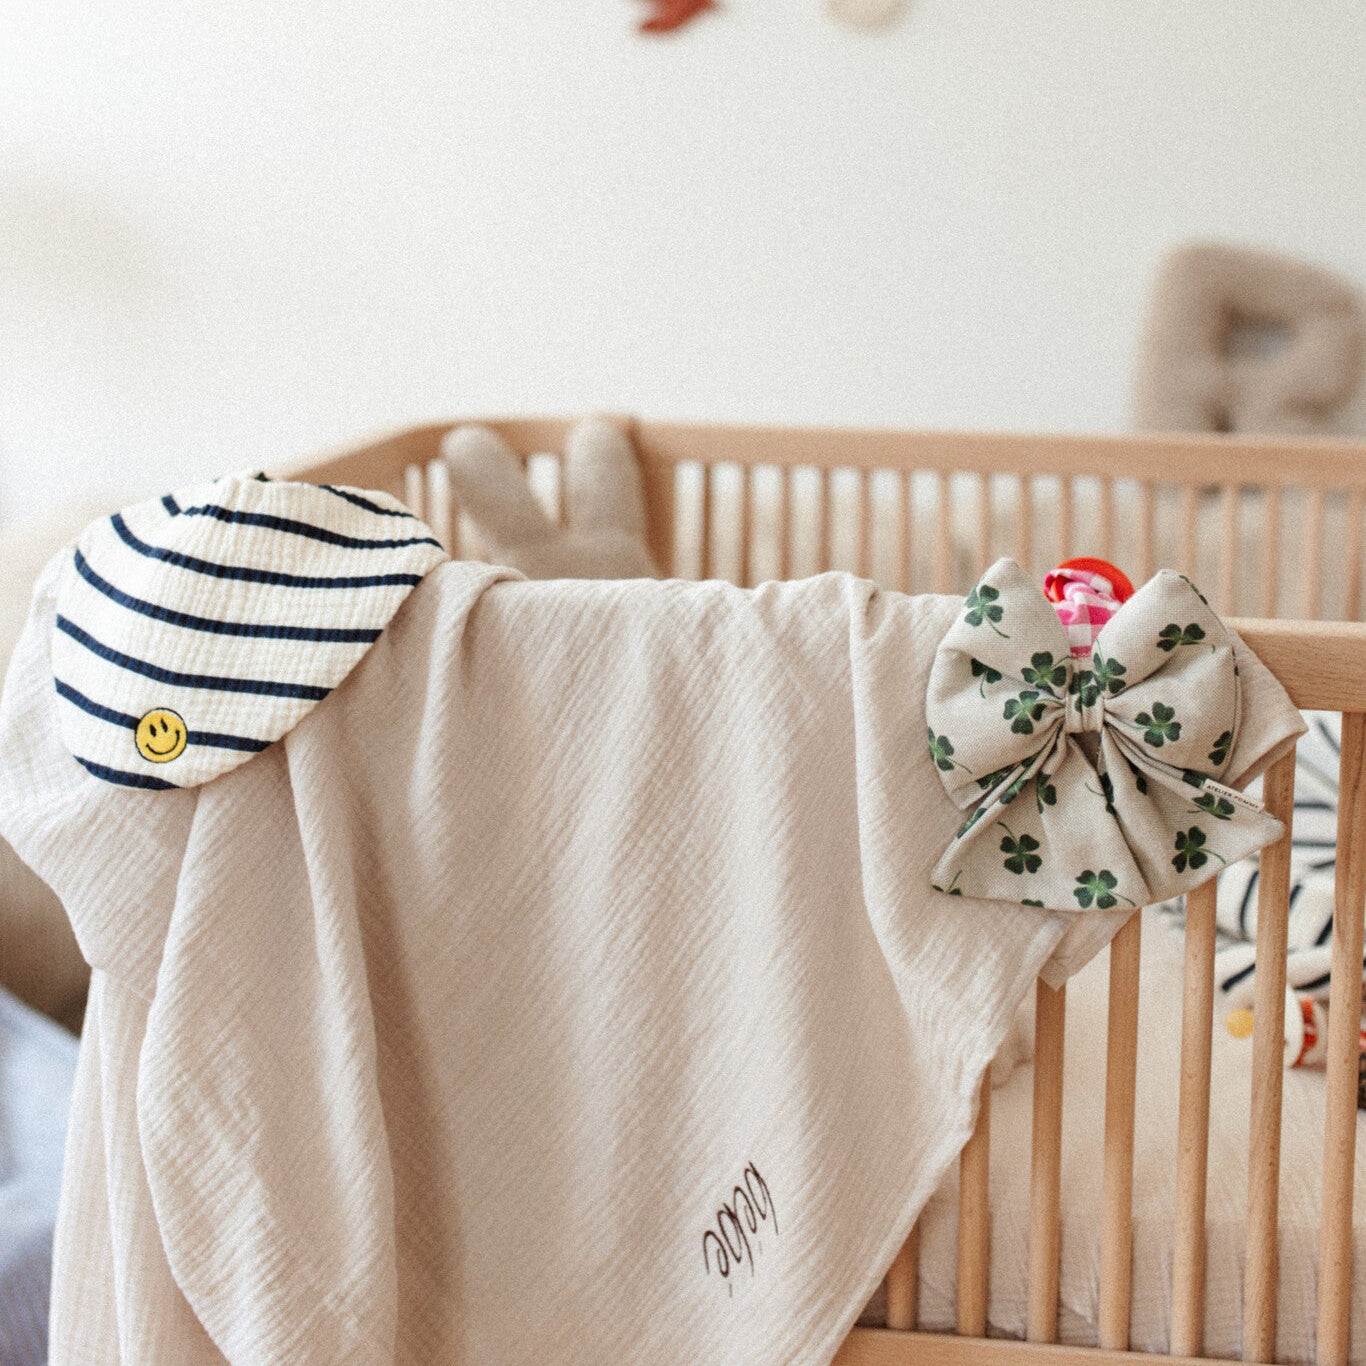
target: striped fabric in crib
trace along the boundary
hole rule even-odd
[[[1338,713],[1312,712],[1305,715],[1310,728],[1297,747],[1288,944],[1287,983],[1301,993],[1328,1000],[1334,916],[1335,852],[1341,722]],[[1215,978],[1231,1006],[1249,1005],[1253,1001],[1260,861],[1245,860],[1225,870],[1219,878],[1216,915],[1219,936]]]
[[[425,574],[448,557],[429,528],[395,499],[380,492],[275,481],[253,471],[204,484],[123,510],[91,525],[80,537],[62,574],[51,651],[62,735],[75,759],[96,779],[153,790],[197,786],[231,769],[283,736],[349,674]]]

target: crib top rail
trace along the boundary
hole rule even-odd
[[[1150,435],[1070,435],[917,431],[652,422],[617,416],[630,431],[645,469],[684,463],[832,467],[867,470],[906,469],[949,472],[1093,475],[1183,484],[1249,484],[1285,488],[1366,489],[1366,446],[1359,442],[1303,437],[1294,439],[1190,434]],[[440,423],[411,428],[309,463],[309,474],[340,482],[357,473],[382,481],[400,477],[405,467],[438,459],[441,439],[456,423]],[[499,432],[514,449],[527,453],[560,450],[573,420],[560,418],[480,419],[481,423]]]
[[[1302,709],[1353,713],[1366,712],[1366,624],[1355,622],[1324,622],[1269,619],[1234,619],[1229,622],[1259,658],[1266,664],[1286,689],[1295,705]]]

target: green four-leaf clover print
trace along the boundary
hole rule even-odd
[[[1144,742],[1155,748],[1161,748],[1166,741],[1176,742],[1181,736],[1181,723],[1175,720],[1176,713],[1173,708],[1157,701],[1153,706],[1151,714],[1145,711],[1136,714],[1135,721],[1145,728],[1143,738]]]
[[[1004,861],[1004,867],[1015,874],[1036,873],[1042,865],[1042,859],[1036,852],[1041,846],[1038,840],[1026,833],[1016,838],[1008,826],[1001,823],[1001,827],[1007,831],[1007,836],[1001,840],[1000,850],[1008,856]]]
[[[1117,814],[1114,805],[1114,785],[1111,776],[1107,772],[1099,774],[1100,790],[1095,789],[1090,787],[1089,783],[1085,784],[1086,790],[1096,795],[1100,795],[1104,798],[1107,813],[1113,817]]]
[[[1034,729],[1034,724],[1040,720],[1046,709],[1045,704],[1039,700],[1041,694],[1035,690],[1024,690],[1016,697],[1006,701],[1003,711],[1004,719],[1012,721],[1011,732],[1022,734],[1031,734]]]
[[[986,792],[996,787],[1012,770],[1013,766],[1006,766],[981,777],[976,780],[978,786],[981,791]]]
[[[1209,607],[1210,605],[1207,598],[1192,581],[1192,580],[1182,573],[1177,575],[1186,583],[1205,606]]]
[[[999,590],[989,585],[981,584],[974,588],[965,601],[965,623],[976,628],[986,623],[997,635],[1009,640],[1009,635],[999,629],[997,625],[1003,618],[1004,609],[997,601],[1000,595]]]
[[[947,736],[937,736],[933,730],[928,729],[929,751],[932,759],[940,770],[947,772],[956,767],[966,767],[952,757],[955,751],[952,743]]]
[[[1218,820],[1230,820],[1235,813],[1234,805],[1229,801],[1212,793],[1207,793],[1193,799],[1196,809],[1210,815]]]
[[[1157,646],[1161,650],[1169,653],[1181,646],[1197,644],[1205,639],[1205,631],[1196,623],[1189,623],[1184,628],[1176,623],[1170,623],[1160,631]]]
[[[1184,873],[1188,867],[1194,871],[1203,867],[1211,856],[1226,864],[1226,860],[1207,845],[1207,838],[1203,829],[1194,826],[1184,831],[1178,832],[1175,842],[1175,855],[1171,861],[1177,873]]]
[[[1077,885],[1073,890],[1073,894],[1082,909],[1089,909],[1094,902],[1097,909],[1105,910],[1113,908],[1122,899],[1131,907],[1137,903],[1117,892],[1118,880],[1115,874],[1106,868],[1097,872],[1089,869],[1083,871],[1076,879]]]
[[[1055,784],[1046,777],[1041,776],[1037,779],[1035,792],[1038,811],[1042,813],[1045,806],[1052,806],[1057,804],[1057,792]]]
[[[1233,738],[1232,732],[1226,729],[1217,739],[1213,748],[1209,754],[1209,761],[1217,768],[1222,768],[1227,761]]]
[[[1116,695],[1123,691],[1126,685],[1125,678],[1126,666],[1113,659],[1107,659],[1098,652],[1093,652],[1092,668],[1076,672],[1072,678],[1071,691],[1078,696],[1078,704],[1082,707],[1092,707],[1103,694]]]
[[[976,658],[971,658],[971,675],[982,680],[979,686],[979,695],[985,698],[985,686],[997,683],[1002,680],[1002,674]]]
[[[1031,657],[1031,665],[1022,669],[1021,674],[1024,681],[1034,687],[1054,691],[1063,687],[1067,680],[1067,668],[1061,663],[1055,661],[1050,651],[1035,652]]]

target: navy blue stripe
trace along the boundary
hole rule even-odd
[[[187,734],[187,745],[195,745],[256,753],[264,750],[274,742],[259,739],[212,732],[189,730]]]
[[[60,679],[54,679],[56,691],[63,698],[87,713],[100,719],[133,730],[137,728],[139,718],[116,711],[90,699],[73,687]]]
[[[413,513],[406,509],[395,509],[384,507],[358,494],[335,486],[323,484],[316,486],[354,505],[376,514],[386,516],[416,519]]]
[[[1252,870],[1242,898],[1238,913],[1238,923],[1239,929],[1244,939],[1248,939],[1246,917],[1250,904],[1252,893],[1259,879],[1260,869],[1259,865]]]
[[[1316,946],[1325,946],[1333,931],[1335,915],[1330,915],[1315,941]]]
[[[308,627],[232,622],[204,618],[172,610],[126,594],[102,578],[89,564],[80,551],[75,551],[75,566],[81,576],[96,589],[123,607],[156,620],[181,627],[231,636],[337,643],[373,643],[381,633],[380,629]]]
[[[1221,984],[1221,989],[1226,992],[1253,973],[1255,969],[1255,960],[1241,970],[1224,979]]]
[[[255,569],[242,566],[218,564],[145,543],[133,534],[120,514],[115,513],[110,520],[119,537],[132,549],[145,556],[212,577],[300,588],[341,589],[405,585],[414,587],[422,580],[420,575],[405,573],[333,577],[309,577]]]
[[[298,535],[324,543],[352,549],[393,549],[425,544],[441,547],[434,537],[426,536],[397,539],[367,539],[342,534],[308,523],[271,514],[232,509],[210,504],[180,508],[169,493],[161,501],[171,515],[210,517],[226,524],[246,525]]]
[[[55,683],[58,694],[82,710],[95,717],[134,731],[138,724],[138,718],[118,712],[92,700],[64,681],[56,678]],[[272,741],[213,732],[186,730],[186,744],[250,752],[260,752],[269,747]]]
[[[153,790],[178,790],[176,784],[147,775],[131,773],[111,768],[76,755],[72,756],[95,777],[108,782],[129,787]]]
[[[64,616],[58,615],[56,621],[58,628],[96,655],[117,666],[164,683],[178,687],[206,689],[318,701],[326,697],[331,689],[313,685],[263,680],[253,680],[178,673],[116,651],[97,640]]]
[[[1297,990],[1307,992],[1309,992],[1330,984],[1331,978],[1331,973],[1325,973],[1316,978],[1306,982],[1295,984]]]
[[[1335,809],[1332,803],[1316,800],[1302,801],[1298,800],[1294,802],[1294,808],[1296,811],[1307,810],[1321,810],[1326,811]]]

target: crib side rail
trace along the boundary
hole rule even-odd
[[[640,422],[619,418],[633,433],[644,477],[652,551],[664,571],[682,577],[730,577],[741,583],[841,567],[907,591],[965,592],[988,562],[1007,553],[1036,573],[1073,554],[1096,554],[1122,564],[1142,580],[1163,564],[1190,573],[1226,614],[1357,620],[1362,616],[1366,499],[1366,444],[1322,440],[1209,436],[1061,436],[788,428]],[[412,429],[311,463],[293,473],[308,479],[386,488],[408,499],[434,523],[448,516],[452,551],[469,554],[469,532],[450,503],[438,458],[447,423]],[[523,457],[561,450],[570,422],[558,418],[489,421]]]
[[[1065,995],[1038,984],[1026,1342],[989,1340],[985,1279],[975,1262],[959,1262],[958,1302],[971,1307],[971,1323],[959,1312],[958,1336],[916,1332],[916,1258],[898,1258],[888,1273],[888,1329],[855,1329],[837,1359],[839,1366],[940,1366],[957,1362],[1006,1366],[1094,1366],[1136,1359],[1129,1346],[1140,913],[1136,913],[1111,943],[1104,1116],[1099,1338],[1095,1348],[1058,1347],[1059,1151]],[[1358,1067],[1366,882],[1366,632],[1361,624],[1241,621],[1233,624],[1303,708],[1342,712],[1333,943],[1324,1108],[1316,1343],[1319,1366],[1347,1366],[1351,1355]],[[1273,1362],[1276,1354],[1280,1156],[1283,1069],[1281,1029],[1286,967],[1295,789],[1294,750],[1278,758],[1263,776],[1263,800],[1285,827],[1284,837],[1263,851],[1257,890],[1257,952],[1243,1292],[1243,1361]],[[1216,883],[1213,879],[1187,897],[1170,1315],[1170,1355],[1141,1354],[1146,1362],[1204,1362],[1206,1194],[1215,964]],[[987,1156],[979,1153],[960,1164],[960,1238],[984,1247],[989,1236]],[[984,1107],[973,1144],[989,1133],[989,1110]]]

